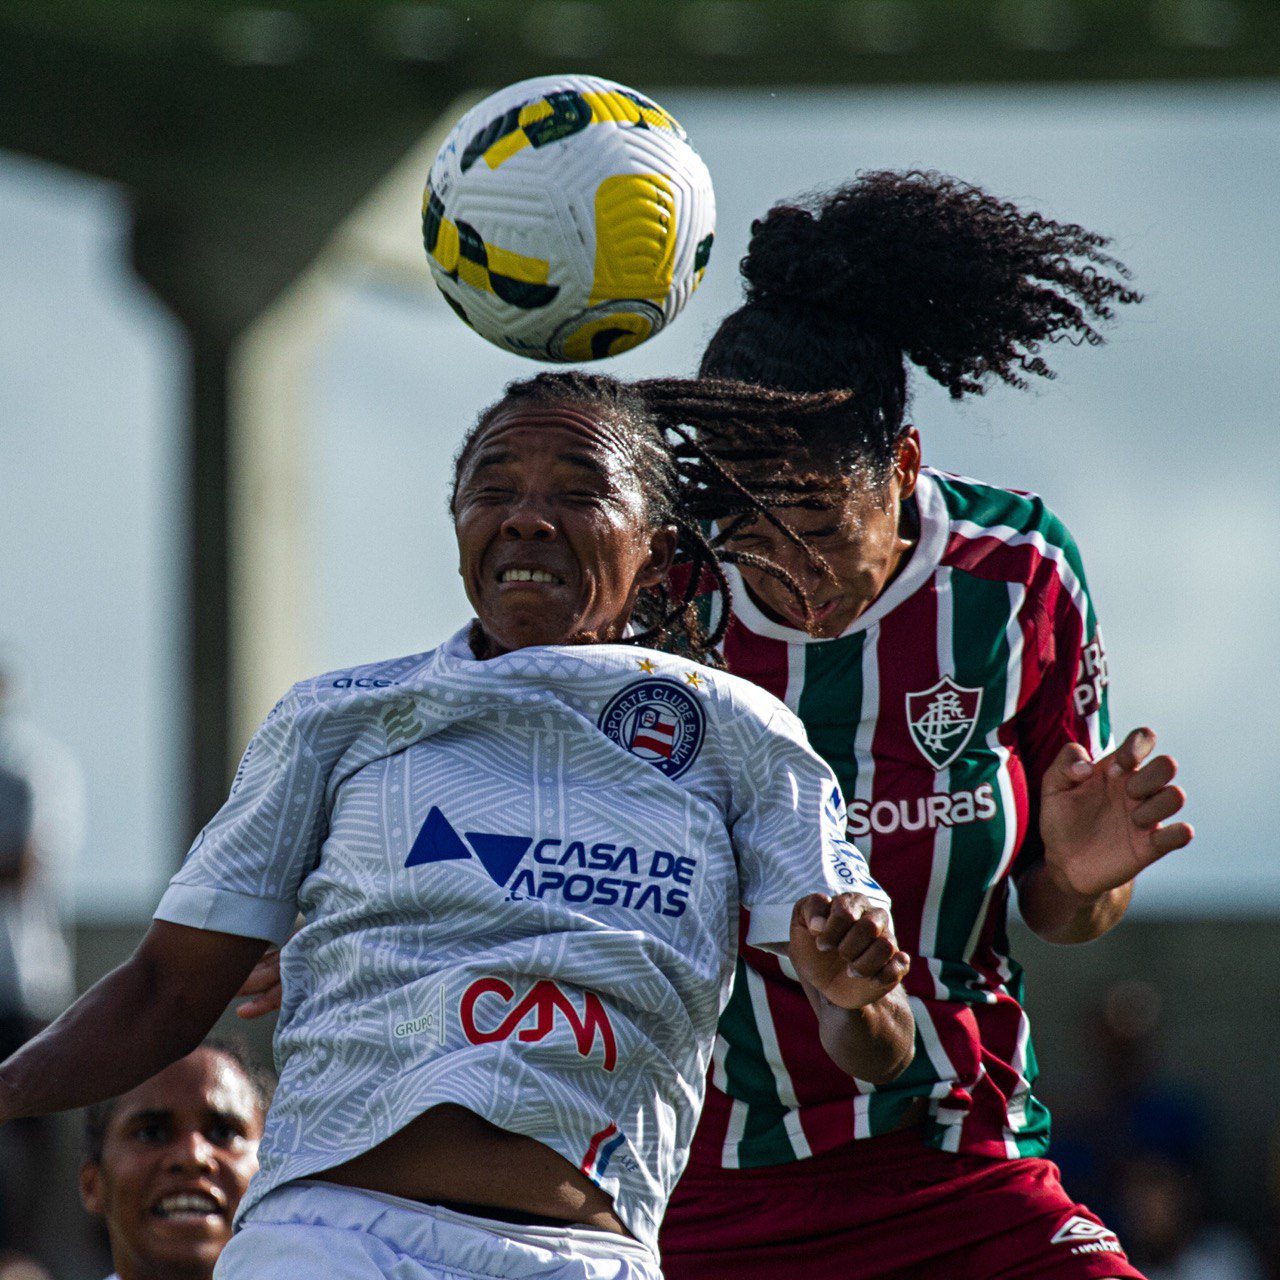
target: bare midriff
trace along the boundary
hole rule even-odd
[[[615,1212],[611,1198],[567,1160],[537,1140],[499,1128],[463,1107],[446,1103],[425,1112],[386,1141],[350,1161],[316,1175],[315,1179],[390,1194],[426,1203],[471,1208],[482,1215],[489,1208],[500,1219],[504,1212],[571,1225],[581,1225],[626,1236],[631,1236]]]

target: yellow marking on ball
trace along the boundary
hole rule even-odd
[[[637,346],[648,338],[653,331],[653,323],[649,317],[636,313],[611,313],[590,320],[566,339],[563,345],[563,358],[570,362],[584,362],[620,354]],[[606,349],[595,349],[597,336],[609,334]]]
[[[677,232],[675,198],[670,181],[660,173],[615,175],[605,179],[597,189],[595,201],[596,246],[593,285],[589,301],[591,306],[606,301],[642,298],[661,304],[669,291],[674,273]]]
[[[673,117],[655,105],[644,106],[624,94],[614,91],[583,91],[582,98],[592,110],[592,123],[615,122],[635,125],[642,121],[651,127],[679,131],[679,126]]]
[[[538,284],[547,284],[549,269],[549,261],[523,255],[486,243],[489,270],[525,283]]]
[[[523,255],[483,242],[487,265],[482,265],[462,255],[459,230],[454,222],[442,216],[433,256],[442,269],[471,287],[487,292],[494,292],[490,272],[526,284],[544,285],[548,282],[549,261]]]
[[[450,273],[456,271],[460,257],[460,240],[456,224],[442,217],[433,256],[445,272]]]
[[[518,129],[504,136],[490,146],[483,154],[483,160],[490,169],[495,169],[531,144],[526,133]]]

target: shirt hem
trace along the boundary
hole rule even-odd
[[[263,898],[223,889],[174,883],[167,888],[152,918],[190,927],[260,939],[280,945],[289,937],[298,913],[295,902]]]

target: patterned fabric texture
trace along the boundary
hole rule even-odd
[[[631,645],[534,648],[476,662],[463,631],[438,651],[311,679],[289,691],[250,743],[226,804],[198,839],[155,913],[158,919],[281,942],[301,910],[306,923],[282,951],[283,1002],[274,1046],[281,1079],[261,1149],[261,1167],[240,1208],[241,1217],[272,1188],[341,1163],[377,1145],[430,1106],[451,1101],[553,1148],[605,1189],[633,1234],[652,1248],[665,1202],[687,1156],[719,1014],[729,994],[741,907],[750,911],[749,941],[761,948],[785,943],[793,903],[806,893],[857,889],[887,902],[844,833],[844,806],[837,782],[784,705],[743,680]]]

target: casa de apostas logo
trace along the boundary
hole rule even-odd
[[[928,689],[906,694],[906,717],[912,740],[935,770],[944,769],[958,757],[970,740],[977,722],[983,690],[959,685],[949,676],[945,676]]]

